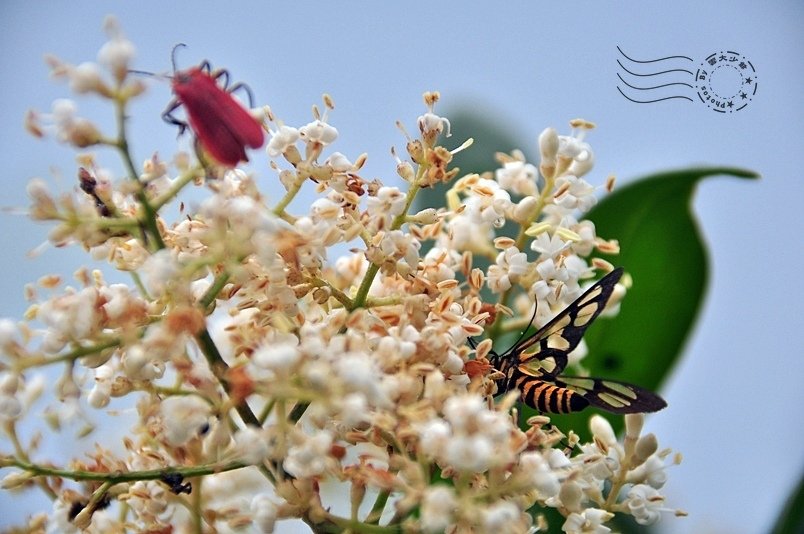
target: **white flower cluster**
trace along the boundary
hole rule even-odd
[[[597,238],[593,224],[578,218],[595,203],[594,188],[583,179],[594,159],[582,135],[592,124],[573,120],[577,135],[561,136],[549,128],[540,137],[541,164],[527,163],[518,151],[502,157],[498,172],[458,177],[450,159],[471,142],[451,150],[438,143],[450,135],[450,121],[434,113],[439,93],[427,93],[416,139],[407,135],[407,160],[395,155],[403,188],[361,178],[365,154],[353,159],[330,149],[339,134],[327,117],[335,104],[324,95],[324,114],[314,107],[313,122],[297,127],[285,125],[268,106],[261,110],[274,179],[265,195],[252,175],[180,154],[167,163],[153,157],[137,168],[126,148],[123,156],[132,176],[116,177],[89,155],[80,155],[80,189],[57,198],[40,179],[29,185],[32,218],[56,224],[49,238],[57,246],[77,244],[112,267],[132,275],[133,285],[107,284],[100,271],[77,271],[74,287],[50,276],[27,288],[32,304],[22,323],[0,320],[0,422],[17,444],[16,427],[46,385],[38,368],[62,368],[62,377],[50,386],[62,409],[45,411],[54,431],[67,431],[75,419],[90,421],[88,411],[123,406],[138,418],[118,444],[109,444],[59,470],[35,461],[38,441],[1,451],[0,469],[14,469],[2,482],[7,490],[35,483],[55,499],[51,513],[31,519],[30,529],[57,532],[211,530],[272,532],[281,519],[300,518],[319,531],[527,532],[543,525],[527,511],[534,506],[557,509],[565,518],[565,532],[607,532],[613,514],[629,514],[642,524],[654,523],[664,510],[662,494],[668,455],[651,435],[640,436],[641,417],[631,417],[622,444],[602,419],[593,418],[594,440],[565,453],[562,434],[542,415],[520,428],[513,407],[519,395],[511,391],[495,404],[499,376],[484,357],[492,343],[467,344],[504,316],[515,292],[522,292],[523,310],[536,304],[540,324],[579,294],[584,279],[611,265],[588,256],[596,250],[616,253],[616,243]],[[93,62],[74,66],[51,57],[51,68],[78,93],[93,92],[123,109],[145,86],[131,71],[134,48],[110,20],[109,39]],[[27,128],[39,136],[51,132],[70,146],[131,146],[76,115],[74,103],[56,102],[51,126],[41,127],[32,112]],[[446,207],[411,211],[417,192],[440,183],[450,183]],[[165,207],[191,186],[206,186],[206,198],[173,221]],[[337,480],[350,498],[350,512],[343,514],[325,500],[320,483]],[[312,188],[318,196],[302,213],[291,213],[292,202],[302,188]],[[521,228],[516,240],[500,232],[507,221]],[[486,272],[473,266],[474,254],[493,262]],[[482,300],[484,287],[496,294],[494,303]],[[376,499],[367,517],[362,511],[369,496]],[[62,479],[81,481],[68,489]]]

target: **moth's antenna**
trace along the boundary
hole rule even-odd
[[[184,43],[177,43],[173,48],[171,55],[172,63],[172,65],[174,73],[178,70],[177,68],[176,53],[179,48],[188,46]]]
[[[507,350],[503,354],[503,356],[513,353],[516,349],[522,342],[529,328],[535,319],[538,305],[538,301],[534,294],[534,310],[532,315],[529,321],[516,342]]]

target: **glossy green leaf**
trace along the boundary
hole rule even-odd
[[[608,258],[613,264],[624,267],[633,280],[618,315],[611,319],[602,318],[589,328],[585,338],[589,348],[589,357],[583,360],[591,375],[629,382],[657,391],[679,357],[701,307],[708,276],[708,263],[706,251],[696,219],[690,210],[696,186],[701,179],[711,176],[724,175],[742,178],[757,178],[757,174],[744,169],[721,167],[702,167],[661,173],[649,176],[617,189],[601,201],[586,217],[595,223],[598,236],[617,239],[620,245],[620,254]],[[572,429],[588,438],[588,420],[592,410],[581,413],[553,418],[562,429]],[[617,432],[622,429],[624,418],[606,414]]]

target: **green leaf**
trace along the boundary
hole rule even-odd
[[[708,276],[708,259],[697,221],[691,210],[693,195],[698,181],[709,176],[724,175],[742,178],[757,178],[758,174],[744,169],[724,167],[702,167],[654,174],[617,189],[598,204],[586,217],[594,222],[598,236],[619,240],[620,254],[607,258],[617,266],[623,266],[634,282],[621,305],[620,313],[612,319],[599,319],[588,331],[585,338],[589,348],[589,357],[583,360],[591,376],[621,380],[656,391],[679,357],[701,307]],[[565,431],[571,429],[588,439],[588,419],[594,411],[588,410],[582,413],[555,417],[553,422]],[[617,432],[622,430],[625,418],[605,414]]]
[[[798,484],[786,502],[772,530],[772,534],[792,534],[804,532],[804,477],[803,475]]]

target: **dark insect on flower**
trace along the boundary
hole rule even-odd
[[[236,90],[244,88],[252,102],[252,96],[248,87],[240,83],[229,86],[229,73],[223,70],[212,72],[210,62],[204,61],[200,66],[176,72],[175,51],[184,44],[174,46],[173,55],[174,73],[172,87],[176,97],[163,113],[163,120],[180,127],[180,135],[189,125],[173,116],[173,112],[180,106],[184,106],[189,124],[203,149],[218,162],[227,166],[234,166],[243,161],[248,161],[245,148],[260,148],[264,141],[264,133],[261,125],[230,93]],[[223,88],[218,85],[218,79],[223,79]]]
[[[171,492],[177,495],[184,493],[191,494],[192,490],[192,484],[190,483],[182,484],[184,479],[183,475],[177,473],[165,472],[159,479],[168,486]]]
[[[97,194],[97,180],[88,170],[80,166],[78,175],[80,188],[88,195],[93,198],[96,207],[101,216],[108,217],[111,215],[111,211],[109,207],[101,197]]]
[[[78,501],[74,501],[70,506],[68,511],[67,516],[70,521],[74,520],[77,515],[86,507],[87,502]]]
[[[72,521],[86,508],[90,501],[79,500],[72,503],[69,508],[67,515],[68,519]],[[97,501],[92,509],[93,514],[97,510],[102,510],[109,507],[111,503],[111,497],[107,494],[103,494]]]
[[[661,397],[650,391],[629,383],[599,378],[565,376],[559,374],[567,367],[569,354],[577,347],[585,331],[606,306],[616,284],[624,272],[621,267],[605,276],[537,332],[524,339],[520,338],[513,346],[502,354],[491,351],[490,363],[504,375],[497,383],[498,391],[505,392],[515,389],[520,390],[522,402],[543,413],[566,413],[579,411],[590,405],[617,414],[653,412],[666,408],[666,403]]]

